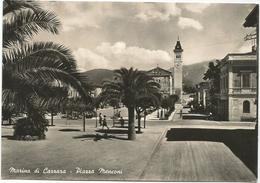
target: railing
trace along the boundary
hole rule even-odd
[[[230,88],[229,91],[230,94],[256,94],[257,90],[257,88]]]

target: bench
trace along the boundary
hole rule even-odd
[[[119,127],[117,126],[121,127],[121,123],[119,119],[117,119],[113,121],[113,126],[111,127]],[[129,119],[125,120],[127,119],[124,119],[124,127],[128,126],[128,120]]]

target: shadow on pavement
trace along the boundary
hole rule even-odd
[[[16,140],[13,135],[3,135],[0,137],[8,139],[9,140]]]
[[[169,129],[166,135],[167,141],[205,141],[222,142],[231,149],[232,152],[243,162],[257,177],[257,132],[254,130],[237,130],[203,129],[191,129],[186,128],[186,129]]]
[[[82,131],[79,129],[61,129],[58,131],[67,132],[78,131]]]
[[[97,141],[104,139],[109,140],[114,139],[125,140],[129,140],[126,138],[112,135],[108,135],[107,133],[103,134],[89,134],[72,137],[75,139],[82,139],[82,141],[86,140],[90,140]]]
[[[128,134],[128,130],[126,129],[112,129],[106,130],[108,129],[99,129],[95,131],[97,132],[111,134]]]

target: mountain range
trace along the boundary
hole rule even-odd
[[[203,75],[206,71],[208,67],[209,62],[214,61],[215,60],[209,60],[211,61],[206,61],[194,64],[188,65],[184,65],[183,68],[183,78],[184,84],[191,86],[193,86],[203,81]],[[97,86],[101,86],[103,81],[108,80],[112,80],[113,78],[113,70],[105,69],[94,69],[84,72],[83,74],[88,77],[89,81],[94,85]],[[170,71],[172,68],[167,69]]]

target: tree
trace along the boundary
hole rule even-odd
[[[165,109],[167,109],[167,111],[173,110],[176,102],[179,100],[179,96],[174,94],[172,95],[171,95],[162,99],[161,103],[161,107]]]
[[[219,92],[220,88],[220,67],[219,69],[220,61],[218,60],[217,59],[214,65],[214,62],[210,62],[208,68],[208,69],[204,74],[203,80],[207,80],[211,81],[212,85],[210,91],[212,94],[217,93]]]
[[[170,95],[168,99],[169,105],[169,109],[171,110],[175,110],[175,103],[179,100],[179,96],[174,94],[172,95]]]
[[[196,92],[196,88],[194,86],[190,85],[184,85],[183,87],[183,91],[188,94],[195,93]]]
[[[158,90],[153,91],[152,95],[148,96],[140,96],[137,100],[136,106],[135,108],[137,116],[138,122],[138,131],[140,134],[141,130],[141,113],[145,113],[147,109],[151,108],[151,107],[155,108],[159,108],[161,96],[159,92],[159,87],[158,83],[156,83]],[[145,115],[147,114],[144,114],[144,128],[145,126]],[[155,84],[154,81],[153,84]]]
[[[53,117],[54,113],[56,113],[62,110],[63,102],[60,102],[66,100],[68,94],[68,89],[65,87],[48,86],[48,88],[41,88],[41,95],[44,96],[44,100],[36,99],[35,103],[36,102],[39,110],[47,112],[51,114],[51,126],[55,125],[54,124],[53,121]]]
[[[103,94],[108,96],[112,98],[119,98],[122,103],[128,108],[128,139],[131,140],[136,140],[135,121],[134,113],[137,103],[137,102],[140,96],[152,95],[152,91],[157,89],[156,85],[151,85],[152,82],[154,82],[152,79],[143,72],[137,70],[132,68],[129,69],[123,68],[114,71],[116,79],[113,81],[108,81],[104,83],[103,90]]]
[[[210,88],[209,92],[210,98],[210,102],[209,107],[210,105],[210,111],[212,111],[214,116],[214,114],[216,114],[218,100],[216,96],[216,94],[220,92],[220,67],[219,69],[220,61],[218,60],[215,61],[217,62],[210,62],[208,68],[208,69],[204,75],[203,79],[206,80],[208,80],[210,83]]]
[[[43,94],[46,92],[51,93],[53,87],[58,88],[66,88],[71,87],[78,91],[83,100],[87,102],[89,99],[89,92],[84,88],[88,88],[86,82],[86,78],[79,73],[76,68],[76,63],[69,49],[62,45],[51,42],[32,42],[32,37],[42,30],[55,34],[59,33],[60,23],[55,14],[41,9],[36,2],[23,1],[5,0],[4,5],[3,30],[3,44],[2,69],[3,73],[2,110],[8,110],[10,105],[14,106],[16,111],[26,112],[28,117],[27,118],[36,123],[45,123],[45,119],[39,116],[43,115],[40,109],[43,105],[50,105],[51,101],[60,102],[61,97],[54,92],[51,96]]]

